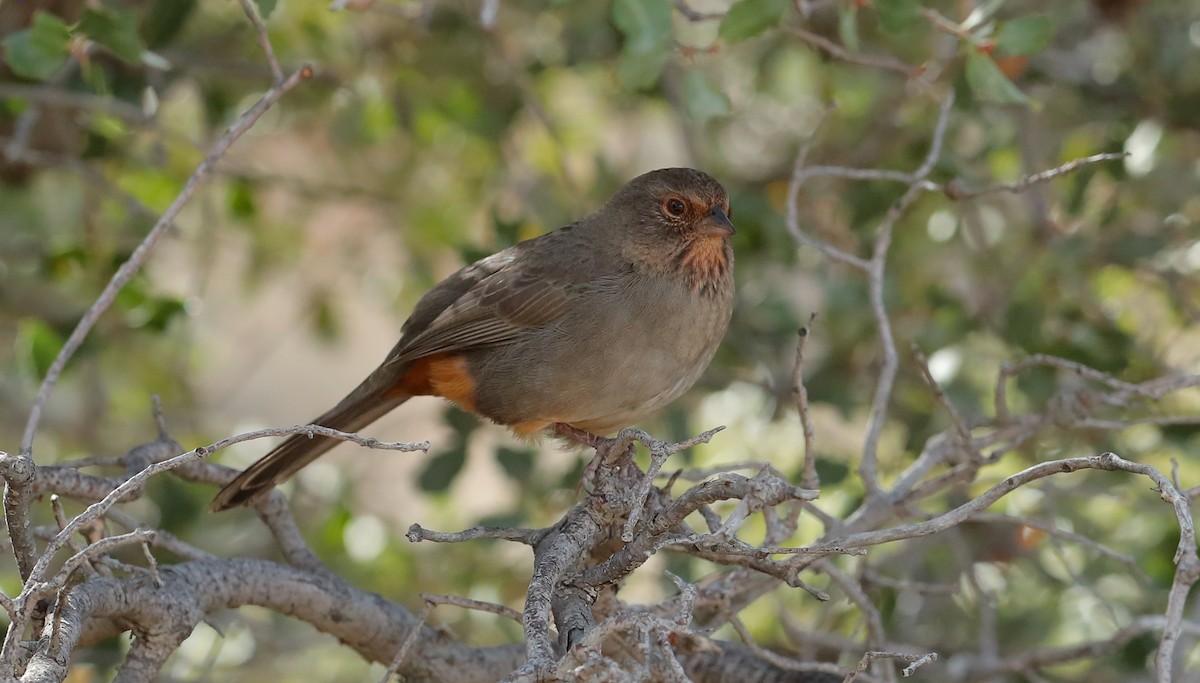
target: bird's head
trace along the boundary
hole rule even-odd
[[[704,172],[688,168],[669,168],[650,172],[632,179],[616,193],[602,212],[621,216],[617,222],[626,233],[624,253],[626,257],[650,271],[668,275],[680,275],[694,290],[717,291],[716,283],[730,277],[733,261],[731,237],[735,234],[728,197],[721,184]]]
[[[616,193],[610,203],[618,207],[636,231],[684,241],[709,238],[728,239],[736,232],[731,220],[731,210],[726,192],[719,182],[704,172],[688,168],[668,168],[649,172],[631,180]]]

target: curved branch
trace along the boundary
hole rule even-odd
[[[302,620],[342,641],[370,661],[389,663],[418,622],[416,615],[376,594],[361,590],[330,574],[315,573],[264,560],[228,559],[192,561],[160,568],[162,587],[156,587],[150,577],[138,576],[122,579],[94,577],[68,591],[47,627],[47,633],[57,625],[57,638],[44,637],[20,680],[24,683],[45,683],[62,681],[72,652],[90,620],[111,619],[131,624],[138,635],[155,634],[156,641],[132,652],[117,680],[131,681],[152,680],[144,674],[161,664],[156,645],[177,644],[212,611],[248,605],[260,606]],[[423,657],[410,659],[399,670],[410,681],[481,683],[495,680],[497,671],[511,671],[522,663],[523,651],[519,644],[487,648],[471,648],[422,626],[417,643]]]

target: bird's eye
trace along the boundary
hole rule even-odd
[[[667,200],[664,205],[667,213],[675,217],[680,217],[686,212],[686,206],[681,199],[673,197]]]

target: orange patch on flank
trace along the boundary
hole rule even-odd
[[[469,371],[466,359],[463,355],[449,354],[436,354],[415,360],[397,387],[397,392],[409,395],[431,395],[446,398],[465,410],[475,412],[476,383]]]

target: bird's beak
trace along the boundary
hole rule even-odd
[[[698,227],[698,231],[704,235],[724,238],[736,234],[736,230],[722,207],[718,205],[713,207],[709,215],[702,219]]]

